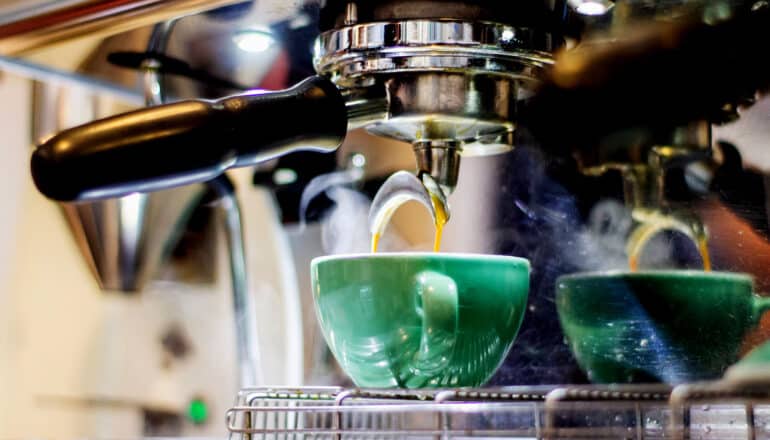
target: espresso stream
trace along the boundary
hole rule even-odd
[[[435,230],[433,250],[435,252],[439,252],[441,244],[443,229],[448,220],[448,216],[446,208],[437,195],[431,193],[430,195],[431,203],[435,212]],[[376,254],[381,236],[381,233],[375,233],[372,235],[371,248],[371,252]],[[382,220],[376,224],[376,229],[374,230],[380,231],[384,230],[382,222],[388,221],[386,217],[381,217]]]
[[[711,270],[711,264],[710,255],[708,249],[708,238],[705,236],[699,236],[693,239],[697,247],[702,260],[703,270],[707,272]],[[638,247],[638,251],[629,255],[628,262],[630,272],[637,272],[639,263],[639,255],[646,242],[650,240],[651,236],[646,238],[640,247]]]

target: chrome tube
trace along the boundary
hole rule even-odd
[[[26,15],[7,23],[0,25],[0,55],[10,56],[81,37],[105,37],[168,20],[242,2],[244,0],[92,0],[83,1],[53,10],[47,8],[33,9]]]
[[[249,293],[248,284],[247,266],[241,217],[241,210],[232,183],[224,174],[208,183],[209,187],[214,191],[218,198],[218,205],[221,211],[227,245],[231,276],[231,285],[234,313],[239,381],[240,388],[252,387],[263,382],[258,345],[257,327],[255,310]]]

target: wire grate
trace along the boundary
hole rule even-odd
[[[293,388],[260,388],[240,391],[235,406],[228,411],[227,418],[231,440],[370,439],[528,438],[547,439],[663,439],[676,438],[699,439],[770,439],[770,383],[736,386],[718,382],[680,386],[675,388],[660,386],[566,386],[510,387],[494,389],[384,390],[325,387]]]

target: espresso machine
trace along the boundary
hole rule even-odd
[[[231,207],[223,213],[235,309],[238,314],[238,268],[249,267],[236,255],[244,240],[237,227],[238,196],[253,189],[252,181],[267,182],[283,212],[272,212],[291,230],[297,200],[291,186],[357,163],[348,159],[352,140],[363,153],[366,169],[342,182],[367,194],[376,208],[380,194],[399,190],[405,195],[388,207],[390,215],[409,201],[422,202],[436,221],[438,198],[453,222],[484,197],[487,223],[469,222],[451,234],[485,235],[486,251],[528,257],[534,266],[528,311],[515,346],[489,385],[533,387],[505,394],[356,394],[338,388],[243,390],[227,422],[233,434],[270,433],[278,423],[254,414],[263,403],[286,420],[303,420],[323,434],[338,435],[343,422],[315,423],[291,412],[311,401],[322,401],[313,410],[344,401],[398,400],[512,402],[589,401],[698,401],[712,391],[647,389],[616,395],[602,389],[537,388],[542,384],[586,383],[555,320],[553,281],[562,273],[635,267],[702,267],[752,273],[760,286],[770,285],[767,272],[743,254],[761,255],[768,228],[763,173],[754,170],[741,158],[763,158],[762,137],[747,140],[743,133],[761,131],[767,106],[760,93],[770,84],[770,75],[760,57],[768,40],[768,8],[765,2],[496,1],[330,1],[320,2],[212,2],[179,1],[93,10],[78,2],[14,20],[0,28],[0,43],[8,68],[37,78],[84,83],[93,89],[118,93],[146,107],[69,128],[60,125],[35,148],[30,166],[36,188],[48,198],[64,203],[69,227],[84,238],[82,247],[93,272],[105,280],[95,235],[82,226],[108,203],[121,214],[130,206],[151,206],[156,193],[184,205],[181,191],[191,191],[196,205]],[[85,59],[69,74],[63,66],[39,67],[59,42],[89,41]],[[386,420],[360,418],[350,412],[352,426],[394,429]],[[447,426],[455,409],[422,408]],[[746,352],[766,338],[766,326],[744,341]],[[184,210],[161,201],[176,221],[187,222]],[[248,330],[239,329],[238,348],[247,360]],[[332,167],[320,166],[322,153],[341,152]],[[535,425],[557,423],[536,411]],[[298,238],[294,252],[313,246]],[[237,181],[236,191],[225,176],[245,176]],[[142,261],[159,261],[160,255],[143,254]],[[107,289],[132,290],[126,283]],[[753,419],[741,426],[765,426]],[[285,181],[287,169],[297,173]]]

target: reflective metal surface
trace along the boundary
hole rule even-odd
[[[520,75],[526,78],[536,77],[536,71],[552,63],[550,54],[559,44],[551,35],[539,29],[520,28],[498,23],[479,23],[456,21],[405,20],[397,22],[364,23],[326,32],[320,35],[315,50],[314,61],[317,71],[328,74],[342,86],[346,87],[359,81],[365,82],[367,76],[374,74],[413,71],[497,72],[506,76]],[[483,59],[488,63],[478,64]]]
[[[461,142],[453,140],[446,141],[436,140],[434,141],[419,141],[414,143],[413,147],[416,158],[418,173],[427,173],[441,188],[441,192],[447,196],[451,194],[457,184],[460,167]]]
[[[482,139],[487,141],[486,145],[493,153],[510,149],[499,145],[496,141],[512,132],[516,118],[517,98],[522,90],[518,81],[500,76],[427,72],[427,73],[395,75],[386,80],[384,85],[389,101],[389,116],[383,120],[370,124],[367,128],[370,133],[410,142],[437,140],[455,140],[465,142],[478,142],[477,154],[486,152]]]
[[[342,89],[382,89],[387,99],[387,117],[365,126],[371,133],[410,142],[429,140],[456,140],[464,142],[476,142],[475,152],[482,154],[496,153],[508,149],[497,140],[512,132],[516,117],[517,101],[527,96],[529,90],[552,61],[550,53],[558,46],[558,40],[542,30],[515,27],[503,24],[454,21],[405,20],[400,22],[351,23],[347,26],[321,34],[316,44],[314,62],[317,71],[328,76]]]
[[[241,210],[233,185],[225,175],[208,183],[208,187],[218,196],[217,202],[221,210],[222,222],[229,257],[231,290],[233,304],[239,381],[242,386],[252,386],[264,382],[264,377],[262,372],[256,319],[252,297],[249,288],[248,262],[246,255]]]
[[[26,10],[24,16],[0,24],[0,55],[13,55],[84,36],[95,37],[105,37],[174,18],[201,12],[214,8],[237,3],[242,0],[150,0],[108,1],[90,0],[77,2],[63,2],[62,8],[53,8],[49,5],[41,5],[40,9]]]
[[[710,439],[758,439],[767,437],[769,398],[767,382],[748,387],[725,383],[711,383],[679,386],[673,389],[665,386],[543,386],[476,389],[406,390],[346,389],[337,387],[275,388],[242,389],[234,407],[228,411],[228,428],[231,439],[251,438],[254,434],[269,440],[289,435],[312,435],[318,438],[419,438],[433,436],[446,438],[499,437],[562,439],[590,438],[595,439]]]
[[[190,186],[180,189],[152,194],[136,194],[106,201],[61,205],[77,243],[100,285],[103,289],[124,292],[138,292],[155,272],[180,235],[189,216],[205,191],[201,186]]]
[[[322,33],[316,41],[314,63],[317,72],[327,76],[344,91],[355,93],[385,93],[386,117],[361,125],[371,133],[413,143],[418,172],[428,173],[442,188],[445,194],[451,194],[457,182],[461,154],[498,154],[510,149],[510,137],[516,123],[518,102],[528,96],[535,84],[552,62],[551,53],[559,44],[559,40],[541,29],[521,28],[495,23],[452,20],[405,20],[357,24],[357,8],[348,7],[343,27]],[[466,151],[465,144],[473,145]]]

